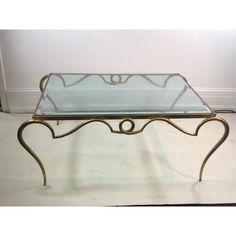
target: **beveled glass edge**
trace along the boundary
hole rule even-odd
[[[211,112],[207,114],[211,114],[211,113],[216,115],[212,108],[207,104],[204,100],[195,90],[188,82],[186,78],[180,74],[178,75],[182,76],[180,77],[184,79],[189,87],[197,96],[202,102],[204,106],[205,105],[210,111]]]
[[[171,114],[166,113],[166,114],[146,115],[127,115],[107,115],[105,116],[101,114],[101,115],[54,115],[33,115],[32,118],[38,120],[80,120],[99,119],[128,119],[126,118],[135,119],[149,119],[161,117],[162,118],[177,119],[181,119],[181,118],[185,119],[190,118],[207,118],[214,117],[217,115],[214,113],[209,113],[205,114],[201,113],[197,113],[183,114],[185,115],[179,114]]]
[[[217,115],[216,114],[201,97],[193,88],[188,82],[186,78],[179,73],[121,73],[68,73],[51,73],[47,74],[49,75],[47,80],[36,107],[32,117],[32,119],[43,120],[76,120],[99,119],[124,119],[128,118],[137,119],[150,119],[160,117],[172,119],[184,118],[182,119],[191,118],[205,118],[214,117]],[[58,75],[56,74],[69,75],[177,75],[181,77],[197,96],[208,109],[209,109],[210,113],[197,113],[179,114],[167,113],[163,114],[143,115],[115,115],[117,114],[111,115],[57,115],[37,115],[36,112],[37,111],[42,98],[44,94],[51,76],[54,75]]]

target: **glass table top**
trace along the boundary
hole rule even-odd
[[[48,78],[35,112],[34,117],[49,119],[75,119],[103,117],[105,118],[128,117],[136,118],[159,117],[181,118],[194,117],[207,117],[216,115],[192,88],[188,83],[184,77],[179,74],[72,74],[60,73],[62,74],[51,73]]]

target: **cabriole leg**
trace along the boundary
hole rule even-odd
[[[24,122],[19,128],[17,133],[17,137],[20,143],[24,148],[35,160],[38,164],[42,172],[43,178],[43,185],[46,185],[47,180],[46,177],[46,172],[44,167],[41,161],[37,155],[34,152],[26,143],[24,140],[23,136],[23,132],[26,127],[32,124],[41,124],[49,128],[51,132],[53,137],[54,137],[54,132],[51,126],[47,123],[43,121],[37,120],[31,120]]]
[[[227,121],[222,118],[216,117],[212,117],[214,118],[208,118],[204,120],[203,121],[197,128],[196,130],[196,134],[197,134],[201,126],[206,123],[212,121],[217,121],[224,125],[224,132],[221,138],[220,139],[213,147],[206,156],[201,165],[199,175],[199,181],[202,181],[202,177],[204,169],[205,166],[208,160],[211,156],[221,145],[226,139],[228,137],[230,128],[229,128]]]

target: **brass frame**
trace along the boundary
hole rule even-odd
[[[53,139],[61,138],[69,135],[75,132],[86,125],[91,123],[98,122],[105,124],[109,128],[112,133],[130,135],[134,135],[143,132],[146,127],[151,123],[155,121],[161,121],[165,122],[175,128],[181,132],[190,136],[197,136],[201,127],[205,124],[212,121],[216,121],[221,123],[224,128],[224,132],[222,136],[216,144],[212,148],[207,154],[202,163],[200,167],[199,174],[199,181],[202,181],[203,171],[207,162],[211,156],[221,145],[225,141],[229,134],[230,129],[227,121],[222,118],[216,116],[216,114],[209,108],[213,113],[201,116],[198,115],[197,118],[201,117],[206,118],[201,122],[200,122],[195,131],[192,133],[185,130],[172,121],[171,118],[179,118],[173,115],[171,117],[161,116],[157,117],[153,116],[147,116],[141,117],[137,116],[131,117],[124,116],[116,117],[118,116],[98,117],[77,117],[77,119],[88,119],[71,130],[63,134],[56,135],[51,125],[45,121],[46,119],[50,120],[50,117],[40,116],[33,115],[33,120],[25,121],[19,128],[17,133],[17,137],[20,143],[25,149],[35,160],[38,164],[42,172],[43,178],[43,185],[47,184],[46,172],[42,162],[32,149],[28,145],[24,140],[23,136],[23,132],[26,127],[33,124],[40,124],[46,126],[50,130]],[[139,129],[135,130],[135,123],[134,119],[138,118],[150,119]],[[111,125],[105,120],[110,119],[118,119],[122,119],[119,123],[119,130],[113,129]],[[50,74],[43,77],[40,82],[40,89],[42,93],[40,99],[41,99],[43,94],[45,90],[46,85],[44,86],[45,80],[47,84]],[[52,120],[56,120],[60,119],[64,120],[69,119],[73,119],[76,117],[64,117],[57,116],[55,117],[51,117]],[[124,123],[128,123],[127,122],[131,125],[129,129],[124,128]],[[193,118],[196,116],[188,116],[184,117],[187,118]],[[193,90],[198,96],[198,94]],[[183,116],[180,118],[184,118]],[[201,99],[205,103],[205,102]]]
[[[202,177],[204,168],[207,162],[210,157],[219,147],[226,139],[229,133],[229,126],[227,122],[223,119],[218,117],[213,117],[204,119],[197,127],[194,133],[191,133],[183,129],[179,126],[167,118],[159,118],[155,118],[151,119],[145,123],[141,129],[134,131],[135,126],[135,122],[131,119],[124,119],[120,121],[119,126],[119,130],[114,130],[110,124],[106,121],[101,119],[92,119],[85,122],[79,125],[73,129],[63,134],[56,135],[53,129],[47,122],[40,120],[30,120],[25,122],[19,127],[17,135],[18,139],[20,143],[32,157],[36,160],[39,165],[43,175],[43,185],[46,185],[46,172],[44,167],[42,163],[38,157],[30,147],[26,143],[23,138],[23,130],[28,126],[32,124],[40,124],[46,126],[51,132],[53,139],[61,138],[69,135],[73,133],[89,123],[98,122],[105,124],[109,128],[112,133],[121,134],[132,135],[140,133],[151,123],[155,121],[163,121],[169,124],[181,132],[191,136],[197,136],[201,127],[206,123],[213,121],[217,121],[224,125],[224,133],[220,139],[213,147],[206,156],[203,161],[200,168],[199,177],[199,181],[202,181]],[[129,129],[125,129],[123,125],[126,122],[128,122],[132,125]]]

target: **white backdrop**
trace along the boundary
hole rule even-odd
[[[201,30],[152,30],[118,30],[58,31],[54,30],[50,31],[22,31],[18,30],[14,31],[0,31],[0,41],[3,77],[10,112],[31,112],[34,108],[35,104],[38,100],[39,92],[38,85],[41,77],[46,74],[52,72],[83,72],[126,73],[180,73],[186,77],[190,83],[205,99],[213,108],[236,108],[236,68],[235,64],[236,58],[236,30]]]

